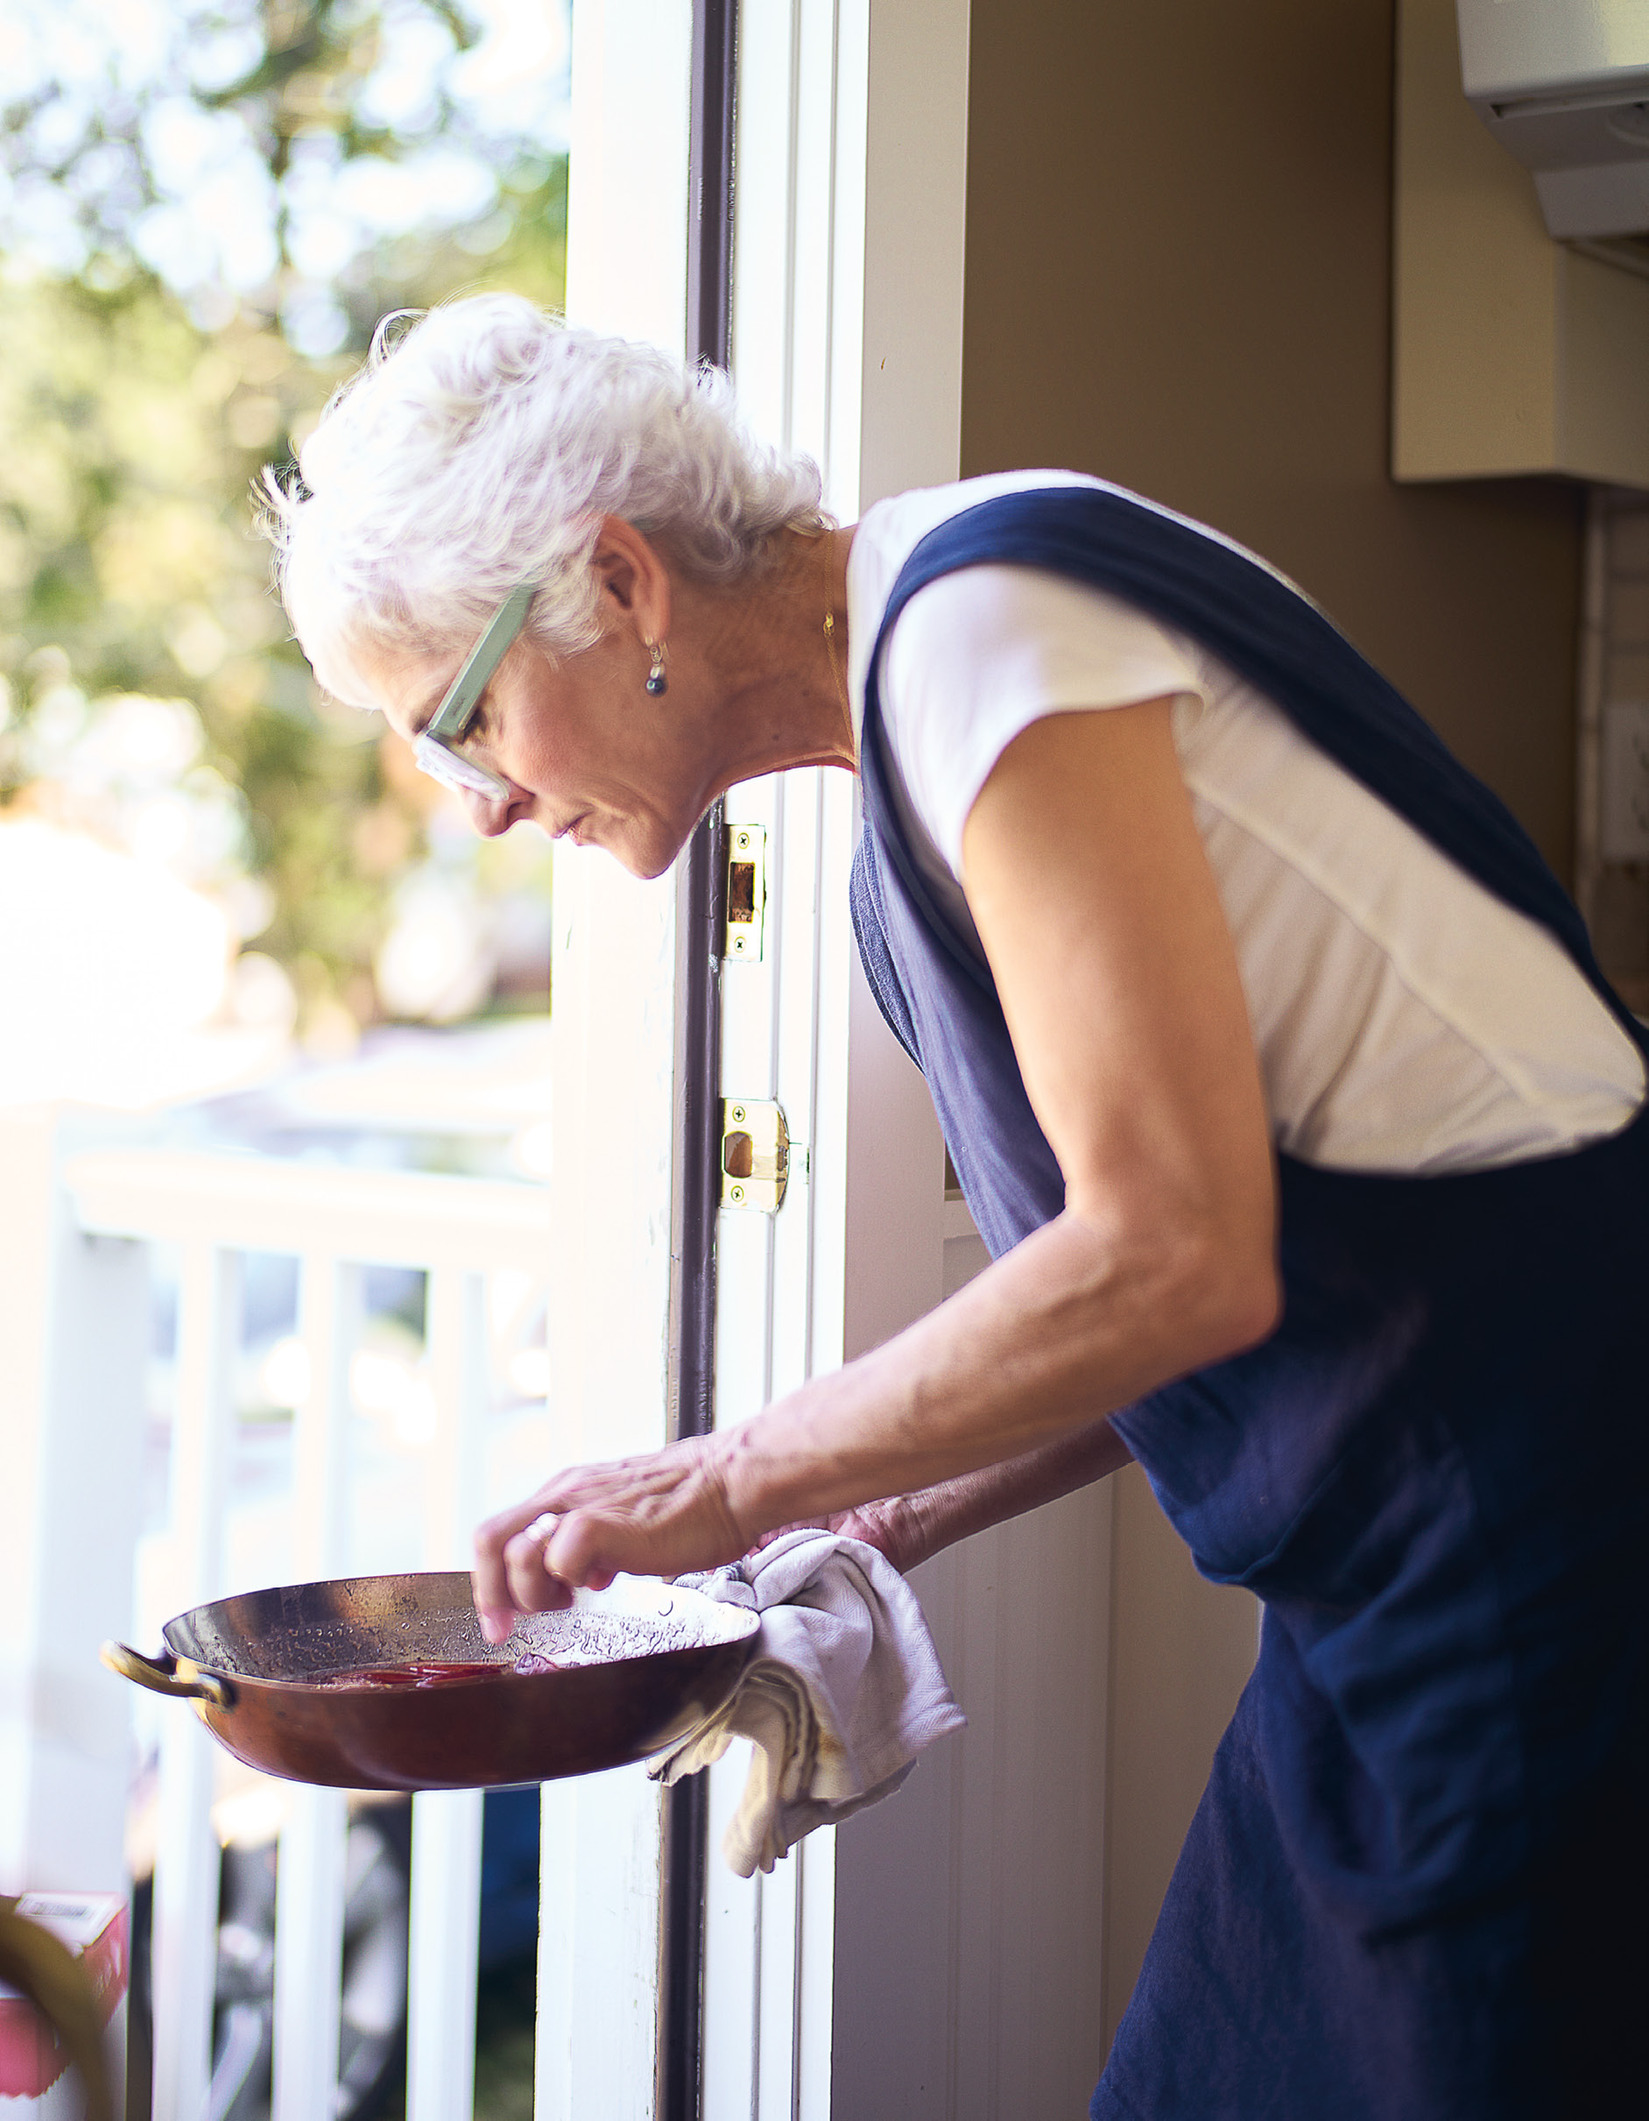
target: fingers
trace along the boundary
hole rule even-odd
[[[506,1641],[520,1613],[565,1609],[575,1588],[605,1589],[620,1569],[668,1576],[738,1558],[749,1538],[736,1524],[704,1440],[697,1439],[637,1458],[568,1469],[526,1501],[479,1527],[472,1576],[475,1609],[488,1642]]]
[[[472,1594],[483,1637],[495,1645],[507,1641],[520,1612],[562,1610],[572,1602],[572,1586],[555,1578],[546,1564],[546,1545],[558,1519],[541,1509],[542,1493],[484,1523],[476,1532]]]
[[[552,1513],[541,1513],[532,1523],[507,1541],[503,1553],[505,1578],[512,1606],[519,1612],[540,1612],[566,1609],[573,1601],[573,1586],[554,1571],[548,1550],[559,1519]]]
[[[618,1570],[600,1551],[605,1524],[599,1512],[586,1509],[565,1513],[535,1508],[539,1496],[485,1523],[476,1534],[476,1561],[471,1573],[473,1598],[483,1637],[492,1644],[506,1642],[520,1614],[564,1610],[572,1605],[575,1588],[602,1590],[609,1586]]]

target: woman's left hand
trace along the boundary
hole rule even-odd
[[[933,1551],[923,1540],[921,1524],[909,1498],[893,1497],[785,1524],[758,1536],[749,1551],[754,1556],[791,1531],[820,1530],[867,1544],[879,1552],[903,1575]]]
[[[473,1595],[483,1634],[492,1643],[505,1642],[520,1613],[565,1609],[577,1588],[604,1589],[621,1570],[669,1577],[734,1561],[749,1550],[751,1535],[735,1522],[712,1439],[690,1439],[646,1456],[568,1468],[522,1502],[486,1521],[476,1532]]]

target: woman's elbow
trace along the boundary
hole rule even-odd
[[[1164,1316],[1178,1320],[1192,1368],[1234,1357],[1268,1339],[1281,1321],[1284,1298],[1271,1223],[1245,1221],[1240,1225],[1194,1222],[1178,1232],[1178,1241],[1172,1244]]]
[[[1234,1356],[1269,1339],[1281,1322],[1284,1305],[1283,1287],[1275,1256],[1268,1250],[1229,1264],[1221,1286],[1217,1337],[1225,1341],[1223,1356]]]
[[[1167,1198],[1163,1189],[1128,1201],[1120,1215],[1088,1212],[1071,1202],[1076,1218],[1087,1225],[1103,1281],[1121,1270],[1123,1284],[1132,1284],[1139,1322],[1147,1337],[1163,1342],[1156,1353],[1178,1375],[1234,1356],[1269,1339],[1280,1321],[1285,1301],[1276,1253],[1276,1217],[1269,1201],[1245,1197],[1234,1204]]]

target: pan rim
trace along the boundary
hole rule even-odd
[[[751,1642],[762,1624],[759,1610],[711,1598],[698,1588],[661,1579],[620,1576],[606,1591],[589,1594],[587,1605],[561,1610],[619,1617],[668,1617],[658,1610],[658,1600],[687,1600],[715,1617],[714,1631],[701,1640],[562,1666],[546,1673],[514,1674],[511,1660],[500,1655],[495,1668],[523,1681],[566,1681],[578,1672],[609,1672],[631,1664],[669,1662]],[[467,1599],[470,1577],[463,1570],[418,1570],[311,1579],[289,1584],[258,1586],[203,1601],[169,1617],[160,1630],[165,1649],[176,1662],[236,1684],[290,1692],[312,1691],[333,1674],[284,1676],[246,1671],[196,1654],[181,1637],[186,1634],[199,1641],[200,1623],[248,1600],[294,1600],[305,1592],[357,1593],[390,1585],[447,1581],[455,1587],[462,1583]],[[496,1684],[492,1672],[441,1683],[442,1697]],[[369,1690],[339,1689],[361,1699],[401,1700],[430,1690]],[[337,1666],[338,1673],[371,1667]],[[213,1624],[221,1631],[224,1621],[218,1616]],[[523,1615],[529,1620],[555,1615]],[[481,1658],[452,1661],[483,1662]]]

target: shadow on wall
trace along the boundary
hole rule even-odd
[[[965,474],[1040,463],[1097,472],[1216,525],[1293,574],[1520,816],[1563,877],[1573,864],[1575,682],[1584,494],[1577,485],[1528,479],[1398,488],[1389,475],[1394,0],[1284,0],[1256,9],[1096,9],[1078,0],[973,0],[962,463]]]

